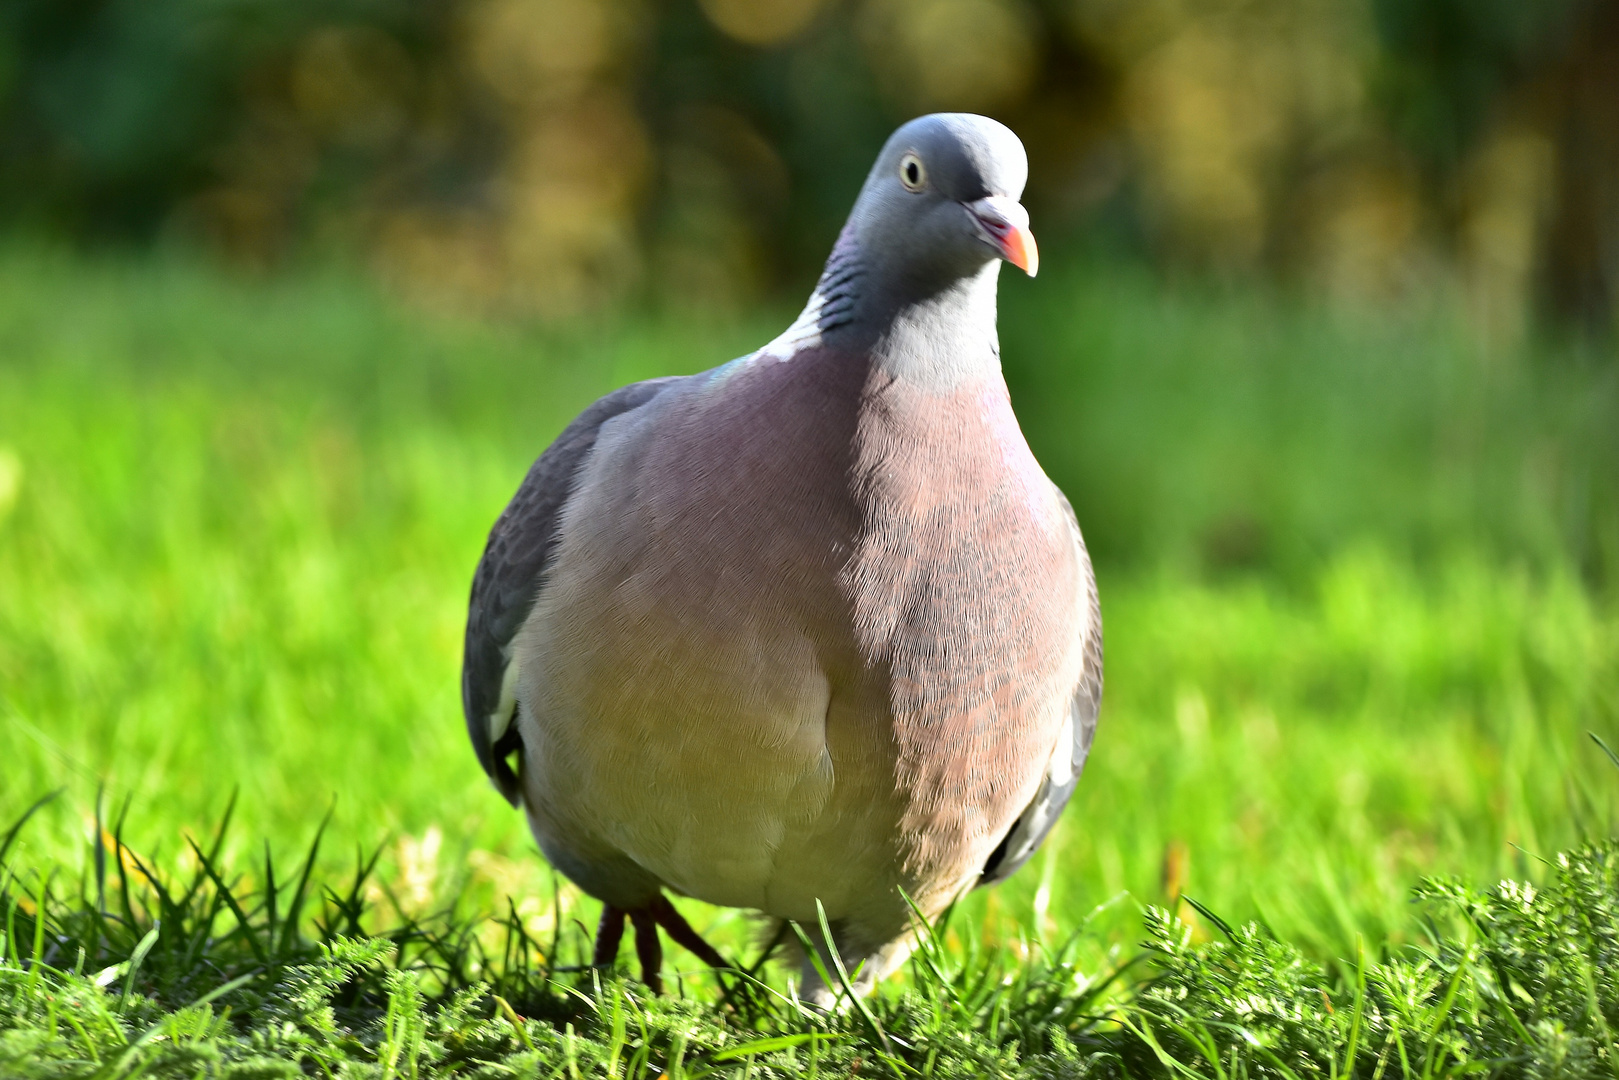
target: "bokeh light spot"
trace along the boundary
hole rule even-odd
[[[822,5],[822,0],[700,0],[703,11],[716,27],[735,40],[751,45],[768,47],[786,43],[807,28]]]

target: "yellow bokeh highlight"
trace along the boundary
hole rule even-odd
[[[943,110],[991,112],[1018,103],[1027,92],[1037,72],[1033,25],[1028,12],[1015,0],[868,0],[860,14],[860,28],[874,74],[889,97],[901,106],[918,111]]]
[[[296,111],[312,131],[344,143],[375,144],[397,136],[408,124],[409,116],[404,102],[414,82],[414,67],[402,46],[386,33],[371,27],[324,27],[308,35],[296,50],[290,72],[289,92]]]
[[[699,0],[704,13],[717,28],[735,40],[751,45],[765,47],[781,45],[795,38],[809,26],[822,6],[823,0]]]
[[[629,26],[629,15],[609,0],[486,0],[471,7],[464,23],[466,53],[471,69],[506,103],[525,106],[576,93],[617,59]]]
[[[16,503],[21,493],[24,473],[23,465],[20,456],[10,448],[0,445],[0,522],[7,517]]]

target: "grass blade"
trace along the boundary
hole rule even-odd
[[[1599,746],[1616,768],[1619,767],[1619,754],[1613,749],[1599,736],[1594,732],[1588,732],[1589,737]]]
[[[835,943],[824,907],[818,898],[816,904],[819,923],[830,959],[837,973],[839,981],[850,1000],[885,1051],[892,1053],[893,1046],[875,1015],[860,995],[855,991]]]
[[[0,840],[0,865],[4,865],[7,856],[14,841],[31,817],[46,805],[58,797],[64,789],[57,789],[35,800],[23,813]]]

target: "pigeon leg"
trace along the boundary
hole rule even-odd
[[[727,969],[732,967],[718,951],[701,938],[666,897],[660,894],[648,907],[650,915],[669,935],[671,939],[714,968]]]
[[[636,950],[642,966],[642,980],[653,994],[660,994],[662,988],[660,971],[662,962],[662,950],[658,932],[658,924],[649,908],[639,908],[628,913],[635,930]]]
[[[596,936],[593,963],[597,967],[611,968],[615,963],[627,920],[634,927],[636,952],[641,965],[643,982],[655,993],[661,993],[662,948],[658,928],[663,927],[673,941],[687,949],[713,968],[726,969],[732,967],[721,954],[701,938],[666,897],[660,895],[644,906],[628,910],[604,904]]]
[[[593,966],[610,968],[615,964],[625,926],[625,922],[628,912],[623,909],[604,904],[595,940]]]

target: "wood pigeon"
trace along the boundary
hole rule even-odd
[[[711,965],[725,963],[679,916],[663,890],[817,926],[819,900],[841,957],[863,993],[908,955],[915,926],[907,898],[930,918],[966,889],[1003,880],[1033,854],[1073,791],[1093,739],[1102,690],[1102,636],[1094,577],[1073,509],[1035,461],[1013,413],[1000,367],[995,294],[1002,259],[1035,275],[1038,254],[1020,198],[1028,170],[1022,144],[1007,127],[979,115],[935,113],[904,124],[884,145],[802,315],[760,350],[698,375],[654,379],[617,389],[585,410],[538,459],[493,529],[473,582],[465,643],[462,701],[478,760],[507,799],[524,810],[540,847],[554,865],[604,905],[595,962],[613,964],[627,917],[634,925],[646,983],[658,987],[659,925]],[[831,1000],[805,957],[806,996]]]

